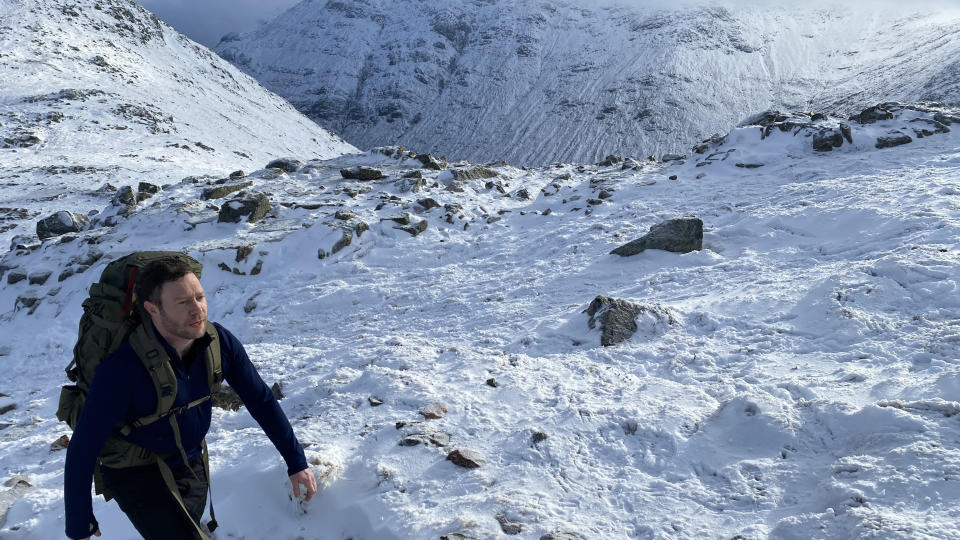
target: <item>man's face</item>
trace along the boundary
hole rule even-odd
[[[205,334],[205,324],[207,313],[207,305],[204,291],[196,274],[188,273],[181,279],[165,283],[160,288],[160,306],[148,301],[144,303],[157,329],[171,345],[177,346],[173,341],[197,339]]]

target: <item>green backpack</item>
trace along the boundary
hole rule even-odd
[[[109,263],[97,283],[91,285],[88,298],[82,304],[84,312],[80,320],[78,336],[72,360],[66,369],[67,377],[73,384],[62,387],[57,413],[57,418],[75,429],[96,369],[100,363],[124,343],[129,342],[151,376],[158,399],[157,409],[151,414],[124,425],[118,425],[101,450],[95,475],[95,491],[109,500],[113,497],[104,487],[99,472],[99,464],[114,468],[126,468],[157,463],[170,489],[179,502],[179,494],[164,456],[159,456],[120,437],[116,433],[127,435],[132,429],[168,418],[184,463],[188,462],[180,437],[175,413],[203,403],[219,391],[223,379],[218,331],[207,321],[205,330],[213,339],[204,354],[210,394],[174,410],[173,403],[177,394],[177,382],[169,357],[154,335],[152,324],[141,324],[150,318],[137,304],[134,292],[138,270],[153,261],[171,257],[187,263],[199,277],[202,271],[202,264],[181,252],[147,251],[133,253]],[[208,452],[204,441],[203,448],[204,466],[209,480]],[[211,532],[216,526],[215,517],[209,526]]]

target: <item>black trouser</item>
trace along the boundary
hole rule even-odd
[[[200,481],[184,466],[171,468],[179,491],[189,515],[185,514],[162,478],[158,465],[116,469],[102,467],[103,480],[106,487],[143,538],[147,540],[201,539],[193,522],[199,524],[205,507],[208,488],[208,480],[205,474],[202,457],[191,461],[191,467]]]

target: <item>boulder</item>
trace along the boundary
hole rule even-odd
[[[686,159],[687,157],[686,155],[670,153],[664,154],[661,158],[661,162],[665,163],[673,161],[681,161]]]
[[[831,130],[824,130],[813,135],[813,147],[815,151],[825,152],[842,146],[844,138],[842,134],[839,132]]]
[[[45,284],[52,274],[52,271],[42,271],[29,274],[28,279],[29,284],[34,285],[41,285]]]
[[[606,347],[620,343],[630,338],[638,330],[635,319],[643,310],[643,306],[626,301],[603,296],[597,296],[584,312],[588,314],[590,318],[588,323],[590,328],[594,329],[599,323],[601,331],[601,345]]]
[[[441,206],[437,201],[432,198],[426,197],[428,198],[418,199],[417,204],[426,210],[431,210],[429,209],[437,208]]]
[[[342,177],[348,179],[354,179],[364,181],[371,181],[381,179],[387,177],[378,169],[361,166],[342,169],[340,171]]]
[[[567,531],[558,531],[541,536],[539,540],[583,540],[583,537],[576,533]]]
[[[869,124],[884,120],[889,120],[893,118],[893,113],[885,108],[883,104],[879,104],[868,108],[850,118],[862,124]]]
[[[266,165],[265,169],[279,169],[289,173],[295,173],[303,164],[303,162],[293,158],[279,158],[273,160]]]
[[[51,444],[50,449],[52,451],[60,451],[68,448],[70,441],[70,437],[67,435],[63,435]]]
[[[597,163],[598,166],[608,167],[611,166],[616,165],[623,162],[624,160],[622,157],[614,155],[608,155],[605,159]]]
[[[417,236],[423,232],[428,228],[428,224],[427,220],[422,220],[415,224],[404,226],[399,226],[394,228],[408,233],[412,236]]]
[[[250,181],[220,185],[204,189],[201,195],[201,199],[208,200],[219,199],[252,186],[254,182]]]
[[[16,270],[12,270],[7,276],[7,281],[8,285],[16,284],[17,283],[26,280],[28,277],[27,273],[23,270],[18,269]]]
[[[510,521],[504,514],[498,514],[496,518],[504,534],[509,535],[517,535],[521,533],[524,525],[522,523]]]
[[[136,205],[137,199],[135,192],[131,186],[121,186],[111,200],[111,204],[114,206],[123,207],[128,207]]]
[[[605,347],[615,345],[631,338],[638,329],[636,319],[640,314],[647,313],[651,320],[672,325],[675,321],[670,311],[665,308],[655,305],[651,306],[638,304],[627,301],[604,296],[597,296],[584,311],[589,317],[588,328],[595,329],[599,324],[601,332],[601,345]]]
[[[699,218],[691,217],[684,217],[665,221],[652,226],[648,234],[612,250],[611,254],[623,256],[631,256],[639,253],[647,249],[656,249],[680,253],[685,253],[702,249],[703,223]]]
[[[453,169],[450,171],[452,174],[455,182],[466,182],[483,179],[494,178],[498,176],[498,173],[486,167],[475,167],[470,169]]]
[[[443,418],[448,411],[448,406],[444,403],[438,402],[428,405],[419,411],[420,415],[428,419],[438,419]]]
[[[448,454],[446,459],[454,463],[455,465],[466,468],[478,468],[485,464],[486,460],[478,453],[470,450],[453,450]]]
[[[230,179],[235,180],[242,178],[246,176],[246,173],[242,170],[237,170],[230,173],[229,176]]]
[[[878,149],[894,147],[912,142],[912,138],[909,136],[899,131],[893,131],[884,136],[878,137],[875,146]]]
[[[447,161],[443,158],[437,158],[429,154],[417,154],[413,157],[422,164],[424,168],[435,170],[444,170],[447,166]]]
[[[344,209],[340,209],[335,212],[334,217],[339,220],[348,221],[357,217],[355,213],[349,210]]]
[[[89,223],[89,219],[86,215],[65,211],[60,211],[39,221],[36,226],[36,234],[42,240],[69,233],[81,232]]]
[[[137,202],[140,202],[149,198],[161,192],[162,190],[160,186],[146,182],[139,182],[137,198]]]
[[[271,209],[270,201],[263,193],[251,192],[246,194],[241,193],[241,195],[222,205],[219,212],[218,222],[237,223],[241,221],[246,217],[248,223],[254,223],[264,218]]]
[[[225,410],[236,411],[240,409],[244,404],[236,392],[231,388],[229,386],[223,385],[217,393],[212,395],[212,405]]]
[[[323,259],[337,253],[352,243],[353,239],[353,232],[346,228],[341,229],[337,228],[327,235],[322,241],[324,247],[318,248],[318,259]]]

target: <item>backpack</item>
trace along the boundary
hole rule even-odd
[[[90,286],[88,298],[82,304],[84,312],[80,320],[77,342],[73,350],[73,358],[66,370],[67,377],[74,384],[62,386],[56,417],[75,429],[96,370],[100,363],[123,344],[129,342],[152,378],[157,395],[157,409],[151,414],[124,425],[118,425],[102,447],[94,477],[96,493],[110,500],[113,496],[104,488],[99,471],[100,464],[113,468],[125,468],[158,463],[169,488],[173,482],[165,459],[118,436],[129,434],[132,429],[168,418],[185,465],[188,461],[179,438],[176,413],[204,402],[220,390],[222,375],[219,335],[215,327],[206,321],[206,331],[213,339],[204,353],[210,395],[175,409],[173,403],[177,394],[177,382],[169,357],[155,336],[149,316],[136,302],[135,289],[138,270],[153,261],[166,258],[173,258],[187,263],[199,277],[202,271],[202,264],[182,252],[146,251],[132,253],[108,264],[98,281]],[[208,453],[204,441],[203,448],[204,465],[209,479]],[[171,490],[179,501],[179,493],[175,487]],[[211,532],[216,526],[215,519],[210,526]]]

